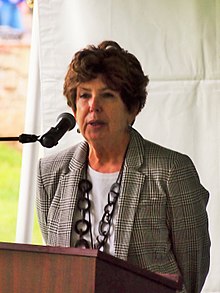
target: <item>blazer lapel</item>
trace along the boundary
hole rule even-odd
[[[60,212],[58,229],[57,234],[57,246],[70,246],[71,235],[72,227],[72,221],[77,199],[78,188],[79,182],[81,178],[86,158],[87,150],[87,143],[82,143],[78,151],[74,155],[74,156],[70,162],[69,167],[69,172],[60,178],[60,208],[59,212]]]
[[[141,172],[141,166],[143,165],[144,151],[144,140],[136,131],[132,129],[131,132],[131,139],[126,156],[124,169],[123,174],[119,199],[119,205],[118,216],[115,229],[115,256],[125,260],[127,260],[128,253],[130,240],[134,222],[135,218],[135,214],[139,201],[140,194],[146,178],[148,174]]]
[[[144,184],[146,176],[138,171],[125,168],[124,173],[125,171],[124,181],[123,179],[119,200],[119,205],[118,216],[115,231],[115,256],[125,260],[127,260],[128,253],[130,240],[134,222],[135,214],[139,202],[139,198],[142,187]]]
[[[60,246],[70,246],[70,241],[73,215],[75,207],[79,181],[81,172],[78,170],[74,171],[76,172],[71,172],[61,178],[60,183],[61,200],[60,201],[60,208],[59,212],[60,212],[58,229],[57,234],[57,245]]]

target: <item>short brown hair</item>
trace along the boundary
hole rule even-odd
[[[147,95],[146,87],[149,81],[148,76],[145,76],[140,63],[135,56],[122,48],[114,41],[105,41],[96,46],[90,45],[86,48],[79,51],[75,54],[69,66],[65,79],[63,92],[67,99],[67,104],[75,110],[76,110],[76,91],[77,87],[80,83],[90,81],[100,75],[104,78],[104,82],[108,85],[108,87],[119,92],[124,103],[129,111],[131,111],[137,107],[139,113],[143,107],[144,107]]]

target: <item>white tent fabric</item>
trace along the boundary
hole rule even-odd
[[[27,144],[23,146],[22,161],[20,188],[17,219],[16,242],[23,243],[30,243],[31,241],[33,226],[36,183],[36,176],[37,178],[36,167],[37,161],[39,157],[39,144]],[[39,39],[38,8],[34,9],[32,35],[29,74],[29,80],[27,94],[27,99],[25,123],[25,128],[24,133],[31,134],[36,134],[40,133],[40,119],[39,115],[40,111],[40,82],[39,65],[40,67],[39,58]]]
[[[74,53],[88,44],[98,44],[101,40],[111,39],[117,41],[120,45],[136,55],[142,64],[145,72],[150,77],[149,94],[145,109],[138,116],[134,126],[138,130],[148,139],[168,147],[187,154],[191,157],[196,166],[203,184],[210,192],[210,199],[208,207],[212,245],[211,252],[211,266],[210,271],[203,293],[220,292],[220,235],[217,228],[220,220],[219,206],[220,186],[220,156],[219,152],[220,132],[220,117],[218,113],[220,102],[220,0],[190,0],[186,1],[166,0],[126,0],[52,0],[37,0],[35,4],[35,9],[39,12],[38,19],[33,25],[39,28],[39,40],[39,59],[35,68],[39,67],[39,80],[31,81],[36,83],[31,95],[36,98],[36,91],[41,90],[41,109],[37,116],[42,118],[42,133],[56,123],[56,118],[61,112],[70,111],[65,104],[65,99],[62,94],[63,80],[69,63]],[[78,142],[82,138],[74,130],[65,135],[58,145],[52,149],[46,149],[45,154],[51,153]],[[28,226],[28,222],[24,220],[17,228],[22,230],[21,225]],[[36,161],[33,157],[32,167],[36,168]],[[26,197],[24,190],[20,195],[21,199]],[[25,213],[20,203],[20,214]],[[24,175],[21,182],[28,179]],[[24,235],[18,241],[24,241]],[[28,196],[35,197],[31,192]],[[30,105],[32,98],[30,94]]]

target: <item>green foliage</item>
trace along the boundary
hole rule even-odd
[[[20,178],[21,165],[22,155],[21,151],[14,148],[5,144],[6,143],[1,143],[0,146],[0,242],[15,242],[16,228],[17,213],[19,192]],[[34,223],[33,240],[31,241],[35,244],[42,244],[41,236],[39,228],[37,221],[36,213],[35,212]]]

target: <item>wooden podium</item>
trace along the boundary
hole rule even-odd
[[[0,243],[0,292],[5,293],[94,293],[134,293],[138,292],[155,293],[168,293],[175,292],[181,288],[181,280],[175,275],[162,275],[153,273],[139,268],[105,253],[96,250],[56,247],[21,244]]]

